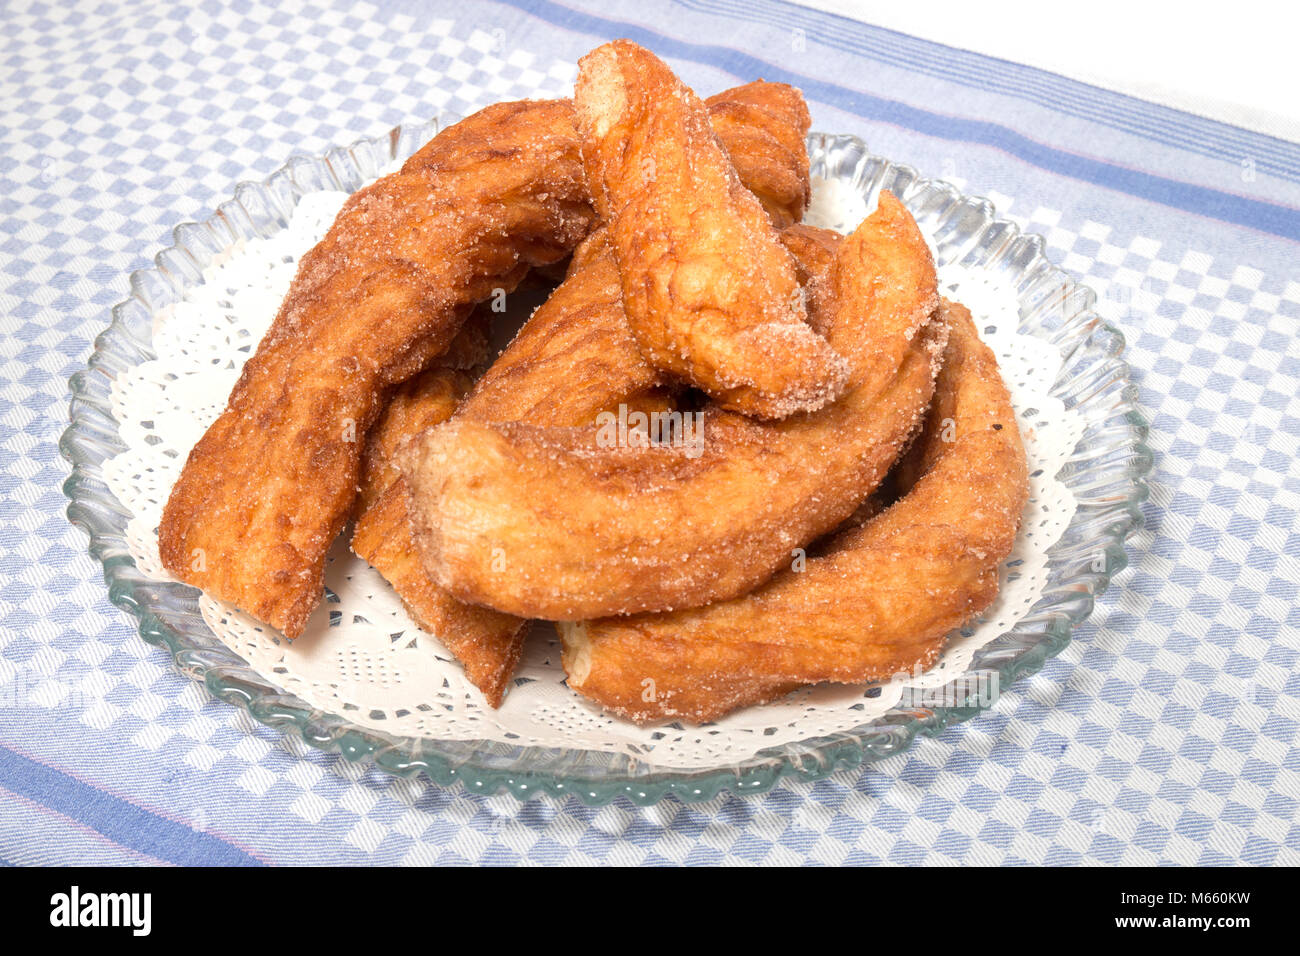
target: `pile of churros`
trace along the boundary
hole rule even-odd
[[[158,529],[162,560],[171,573],[295,638],[322,597],[327,550],[350,525],[352,548],[390,581],[416,623],[448,647],[492,707],[501,705],[533,619],[557,622],[569,688],[628,720],[704,722],[816,682],[868,683],[933,663],[948,634],[992,603],[1028,497],[1025,452],[1007,390],[966,309],[939,296],[933,259],[910,213],[889,192],[850,236],[801,224],[810,196],[807,107],[798,89],[759,80],[701,100],[650,51],[618,40],[583,57],[573,100],[502,102],[443,130],[395,172],[351,196],[325,238],[304,257],[283,305],[215,422],[191,452]],[[555,286],[501,354],[492,357],[488,304],[524,283]]]

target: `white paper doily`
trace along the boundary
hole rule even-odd
[[[772,746],[849,730],[887,712],[907,694],[922,694],[966,671],[976,650],[1012,628],[1039,598],[1045,584],[1047,552],[1068,526],[1077,506],[1069,490],[1054,478],[1082,435],[1085,423],[1048,394],[1062,364],[1056,349],[1041,340],[1016,333],[1017,307],[1014,291],[982,271],[941,267],[940,292],[968,306],[985,340],[995,350],[1021,419],[1032,476],[1030,498],[1017,546],[1003,568],[1001,594],[980,620],[953,638],[933,669],[877,688],[827,686],[809,689],[780,702],[744,710],[707,727],[640,727],[608,716],[564,686],[557,639],[548,624],[536,627],[503,707],[493,712],[437,639],[416,629],[383,577],[350,552],[343,537],[334,545],[326,575],[327,595],[302,636],[291,643],[239,611],[204,595],[202,613],[213,633],[267,679],[316,707],[368,727],[403,736],[508,742],[513,745],[585,749],[625,754],[667,768],[706,768],[742,760]],[[244,362],[266,331],[295,274],[297,259],[323,237],[346,196],[338,191],[303,196],[287,229],[269,238],[243,242],[205,271],[204,282],[158,320],[152,340],[158,357],[118,376],[113,389],[113,412],[128,450],[105,463],[104,473],[111,492],[133,514],[126,537],[140,571],[159,580],[172,580],[159,561],[157,531],[163,505],[190,449],[220,412]],[[859,195],[836,182],[816,181],[809,222],[849,230],[869,213]]]

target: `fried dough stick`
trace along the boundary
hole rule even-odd
[[[924,330],[938,304],[933,261],[913,219],[893,196],[884,192],[876,212],[839,246],[831,273],[827,340],[853,364],[850,388],[840,400],[816,412],[765,424],[712,407],[703,414],[703,448],[686,443],[604,448],[593,428],[542,428],[522,423],[487,424],[458,416],[404,446],[398,462],[410,490],[412,524],[430,576],[460,599],[526,617],[567,620],[695,606],[740,595],[761,584],[790,560],[791,551],[836,528],[879,483],[917,424],[931,397],[938,356]]]
[[[782,418],[794,412],[816,410],[840,394],[848,375],[848,363],[810,326],[794,264],[759,202],[743,184],[710,123],[705,105],[653,54],[630,41],[618,40],[599,47],[581,59],[574,97],[584,161],[597,211],[608,226],[619,269],[628,324],[646,361],[681,381],[702,388],[720,407],[763,418]]]
[[[711,721],[734,709],[779,697],[797,686],[822,682],[859,683],[878,680],[933,663],[947,634],[990,605],[998,591],[998,568],[1013,546],[1028,495],[1025,452],[1011,403],[992,352],[981,343],[965,307],[945,304],[952,332],[923,438],[904,460],[903,470],[922,474],[902,499],[865,523],[833,538],[823,556],[809,558],[803,571],[785,570],[752,594],[701,609],[561,625],[569,686],[612,711],[637,721],[681,719],[697,722]]]
[[[396,173],[351,196],[324,240],[305,256],[280,312],[237,382],[226,409],[194,448],[163,512],[159,553],[172,573],[295,637],[322,594],[325,554],[353,508],[363,441],[389,387],[416,375],[447,347],[475,303],[517,284],[529,267],[562,260],[590,228],[593,216],[578,153],[571,104],[566,101],[525,101],[494,105],[439,133]]]
[[[590,425],[600,411],[625,409],[649,414],[671,410],[670,396],[661,388],[662,375],[644,363],[626,327],[617,270],[602,231],[578,247],[566,280],[532,317],[480,381],[457,414],[485,421],[526,421],[541,425]],[[491,707],[499,706],[522,651],[528,621],[456,600],[427,576],[411,536],[404,486],[385,485],[369,491],[363,480],[363,493],[371,498],[355,525],[352,550],[377,568],[392,585],[419,626],[438,637],[463,664],[467,678],[481,689]],[[774,221],[786,225],[801,218],[809,200],[808,161],[804,141],[810,121],[800,91],[786,85],[757,81],[718,94],[706,101],[725,148]],[[387,475],[395,445],[429,425],[404,416],[409,428],[393,433],[368,455],[376,471]],[[795,229],[788,241],[794,249],[809,229]],[[440,407],[436,421],[447,417]]]

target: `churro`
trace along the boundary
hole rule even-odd
[[[906,460],[915,482],[897,503],[838,535],[797,570],[787,569],[751,594],[698,609],[560,625],[569,686],[612,711],[636,721],[683,719],[695,722],[711,721],[734,709],[779,697],[799,686],[820,682],[865,683],[930,667],[948,634],[987,607],[998,593],[998,567],[1012,549],[1027,496],[1026,460],[1013,409],[993,355],[980,341],[966,309],[948,305],[951,333],[924,434]]]
[[[838,395],[848,378],[848,363],[807,324],[807,310],[794,265],[757,197],[746,188],[711,125],[705,105],[652,53],[626,40],[599,46],[581,60],[574,98],[585,166],[597,211],[607,224],[620,273],[628,325],[647,362],[684,382],[701,388],[723,408],[769,419],[819,408]]]

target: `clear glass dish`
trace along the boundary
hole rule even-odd
[[[740,763],[703,770],[665,770],[618,755],[586,750],[513,747],[496,742],[401,738],[363,727],[313,707],[275,686],[217,639],[202,620],[194,587],[145,578],[130,555],[124,534],[130,515],[109,491],[101,473],[104,462],[124,449],[111,409],[110,391],[116,375],[154,357],[150,345],[156,317],[201,280],[202,268],[248,237],[271,235],[285,228],[299,197],[318,190],[353,191],[410,154],[440,129],[431,122],[403,127],[318,157],[295,157],[261,183],[242,183],[208,220],[176,227],[173,246],[157,254],[155,267],[132,273],[130,298],[113,308],[111,325],[97,338],[88,367],[71,377],[70,425],[59,444],[73,471],[64,486],[70,520],[89,533],[91,554],[102,563],[111,601],[138,618],[141,637],[168,650],[180,670],[267,725],[299,734],[309,745],[401,775],[424,773],[438,783],[485,794],[504,789],[522,798],[539,793],[573,794],[588,804],[603,804],[621,795],[643,806],[672,793],[684,801],[704,801],[724,791],[763,793],[784,777],[812,780],[904,751],[918,734],[933,735],[978,713],[979,706],[894,708],[883,717],[844,733],[774,747]],[[967,673],[953,679],[963,687],[986,687],[994,672],[1003,689],[1062,650],[1112,578],[1126,563],[1124,540],[1140,526],[1152,456],[1144,444],[1147,430],[1123,356],[1124,337],[1093,311],[1095,296],[1045,259],[1042,240],[995,216],[990,202],[963,196],[947,182],[921,179],[914,169],[872,155],[856,137],[815,133],[808,138],[814,174],[851,183],[873,202],[880,188],[891,189],[931,230],[939,260],[997,270],[1017,288],[1021,331],[1041,337],[1059,349],[1064,364],[1053,394],[1084,416],[1088,429],[1060,476],[1078,499],[1079,508],[1069,528],[1050,552],[1049,583],[1040,600],[1013,630],[978,651]]]

